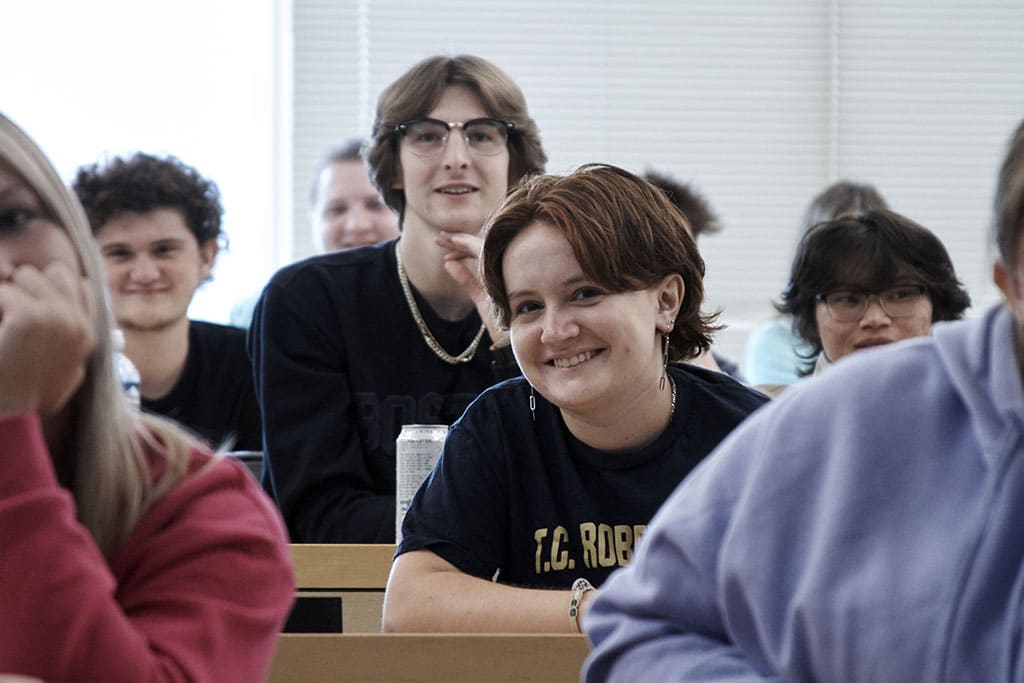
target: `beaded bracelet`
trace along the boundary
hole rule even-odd
[[[579,633],[581,632],[579,621],[579,612],[583,594],[595,588],[591,584],[586,578],[578,578],[573,583],[571,589],[571,595],[569,611],[569,617],[573,626],[574,632]]]

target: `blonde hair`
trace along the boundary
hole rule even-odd
[[[132,530],[148,507],[181,479],[187,468],[191,439],[185,432],[164,420],[139,415],[129,404],[114,372],[110,331],[113,324],[107,301],[101,260],[88,223],[81,206],[41,150],[16,124],[0,113],[0,158],[37,194],[50,217],[64,228],[74,247],[97,302],[95,320],[96,346],[87,362],[85,379],[67,406],[73,420],[69,441],[70,463],[55,463],[62,485],[70,489],[76,504],[78,520],[90,533],[105,557],[110,558]],[[166,471],[157,483],[152,483],[146,453],[156,453],[167,461]]]

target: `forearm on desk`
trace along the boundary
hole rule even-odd
[[[396,557],[389,579],[384,603],[383,630],[399,632],[535,632],[544,633],[575,632],[576,628],[569,614],[569,605],[572,594],[568,585],[565,590],[533,589],[516,587],[485,580],[464,573],[429,550],[417,550]],[[596,591],[584,593],[583,610],[587,608]]]

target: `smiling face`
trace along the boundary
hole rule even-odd
[[[125,330],[159,330],[184,320],[196,287],[209,277],[217,251],[216,241],[211,240],[200,247],[178,209],[162,208],[143,213],[123,212],[106,223],[95,235],[103,257],[113,311],[120,327]]]
[[[510,328],[512,346],[521,370],[534,387],[566,415],[584,416],[625,406],[657,394],[662,367],[660,332],[675,318],[679,302],[666,311],[660,301],[663,284],[639,291],[611,293],[585,276],[567,240],[558,230],[543,222],[533,222],[511,241],[501,261],[511,313]]]
[[[509,153],[507,147],[497,154],[489,156],[472,153],[458,129],[453,129],[444,150],[432,158],[414,155],[403,139],[400,145],[400,181],[393,186],[404,191],[405,201],[404,231],[426,229],[434,234],[442,230],[478,234],[486,217],[503,198],[508,185]],[[427,116],[447,122],[465,122],[473,119],[491,117],[475,94],[465,86],[450,86]]]
[[[854,322],[841,322],[835,319],[824,302],[817,301],[815,311],[817,327],[823,349],[828,359],[834,362],[847,355],[863,349],[911,338],[928,335],[932,324],[933,310],[931,299],[926,295],[919,299],[911,315],[900,317],[891,317],[882,309],[877,297],[871,297],[861,318]]]
[[[370,181],[363,165],[359,160],[333,162],[323,169],[317,181],[317,201],[312,211],[312,224],[315,244],[321,252],[332,252],[385,241],[395,238],[399,233],[397,216],[384,203]]]

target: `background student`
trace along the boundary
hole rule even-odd
[[[253,386],[252,369],[245,351],[245,332],[233,327],[189,319],[186,312],[197,289],[211,277],[222,237],[222,209],[217,186],[178,159],[141,153],[79,168],[73,185],[88,217],[101,251],[113,313],[124,336],[124,352],[137,368],[141,378],[141,409],[174,419],[203,437],[212,446],[257,451],[262,449],[261,423]]]
[[[744,350],[742,370],[747,381],[754,385],[788,385],[796,383],[803,375],[806,358],[814,353],[801,339],[793,327],[793,320],[789,315],[783,315],[760,325],[751,333]],[[873,185],[843,180],[834,183],[821,190],[809,203],[801,220],[799,234],[799,240],[812,228],[822,222],[875,209],[888,209],[889,205]]]
[[[809,351],[803,360],[802,374],[818,373],[835,362],[853,353],[902,340],[929,334],[933,323],[959,319],[970,305],[970,298],[957,276],[949,255],[938,237],[926,228],[897,213],[884,210],[872,210],[819,224],[806,233],[797,249],[787,287],[776,307],[791,318],[794,331]]]

